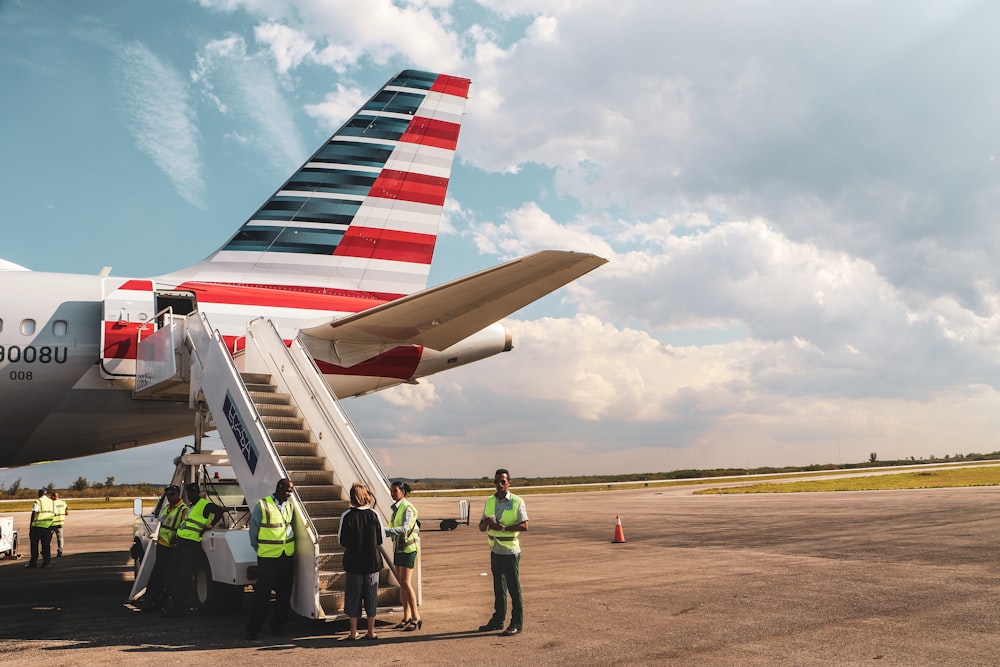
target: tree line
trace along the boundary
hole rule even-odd
[[[640,482],[653,480],[690,479],[837,470],[970,461],[1000,460],[1000,451],[984,454],[975,453],[906,458],[879,462],[877,452],[871,452],[867,461],[857,463],[835,464],[830,463],[795,466],[744,468],[685,469],[666,472],[600,475],[554,476],[526,478],[514,478],[516,486],[573,485],[618,482]],[[55,491],[75,498],[156,496],[161,493],[165,483],[145,483],[117,484],[115,476],[108,476],[104,482],[91,482],[81,476],[66,488],[58,488],[51,482],[44,487],[50,492]],[[423,479],[393,478],[408,482],[414,490],[469,489],[492,487],[492,475],[474,479],[452,478],[427,478]],[[0,496],[12,499],[34,499],[37,495],[37,487],[23,487],[20,477],[6,488],[0,487]]]

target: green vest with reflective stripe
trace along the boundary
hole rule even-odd
[[[257,537],[257,555],[262,558],[277,558],[284,554],[290,556],[294,554],[294,533],[292,527],[294,509],[291,499],[286,500],[283,510],[279,508],[273,496],[269,496],[258,501],[261,517],[261,522]]]
[[[198,500],[190,510],[181,526],[177,531],[176,536],[181,538],[200,543],[203,535],[209,527],[209,520],[204,511],[210,503],[207,499],[202,498]]]
[[[34,514],[34,518],[31,523],[31,527],[46,528],[51,528],[54,517],[54,507],[52,499],[44,495],[37,498],[39,506],[39,511]]]
[[[66,501],[60,499],[53,501],[53,507],[54,515],[52,523],[52,527],[55,528],[63,527],[65,523],[67,511],[67,505]]]
[[[390,527],[399,527],[403,526],[406,518],[407,509],[413,509],[413,523],[409,530],[404,534],[394,536],[395,552],[412,553],[418,550],[420,541],[416,519],[418,515],[415,507],[403,497],[398,503],[396,509],[390,519]]]
[[[182,502],[178,501],[174,507],[167,506],[162,511],[161,521],[158,533],[157,541],[160,546],[169,547],[173,547],[174,540],[180,525],[186,517],[186,513],[187,507]]]
[[[519,550],[519,531],[507,532],[489,529],[487,535],[491,547],[498,543],[508,549],[515,551]],[[521,498],[513,494],[509,494],[512,501],[511,506],[502,513],[500,523],[506,526],[510,526],[519,524],[518,516],[520,507],[522,502]],[[496,496],[492,495],[487,499],[484,513],[488,516],[495,516]]]

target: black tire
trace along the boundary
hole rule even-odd
[[[455,530],[458,526],[457,520],[453,519],[445,519],[440,522],[440,530],[445,531]]]
[[[138,577],[139,572],[143,557],[144,557],[144,551],[141,543],[138,538],[134,538],[133,544],[130,548],[129,552],[134,561],[133,564],[133,573],[134,577]]]
[[[209,613],[223,613],[239,611],[242,606],[244,587],[215,581],[212,578],[210,566],[207,557],[202,556],[196,566],[193,582],[193,593],[192,598],[198,610]]]

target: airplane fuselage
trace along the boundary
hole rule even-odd
[[[238,354],[248,321],[262,316],[271,319],[284,339],[291,341],[303,329],[380,303],[336,294],[302,294],[258,287],[204,284],[160,286],[154,280],[20,271],[0,271],[0,410],[0,421],[6,427],[0,450],[0,466],[13,466],[42,461],[70,458],[144,445],[193,434],[195,419],[186,402],[134,400],[136,344],[145,331],[152,332],[163,303],[175,303],[177,294],[191,294],[195,305]],[[349,367],[339,366],[324,353],[327,341],[303,340],[338,398],[361,395],[403,383],[510,349],[509,335],[499,323],[441,352],[417,346],[398,346]]]

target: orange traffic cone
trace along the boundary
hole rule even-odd
[[[616,523],[612,543],[625,543],[625,539],[623,529],[619,515],[616,515]]]

